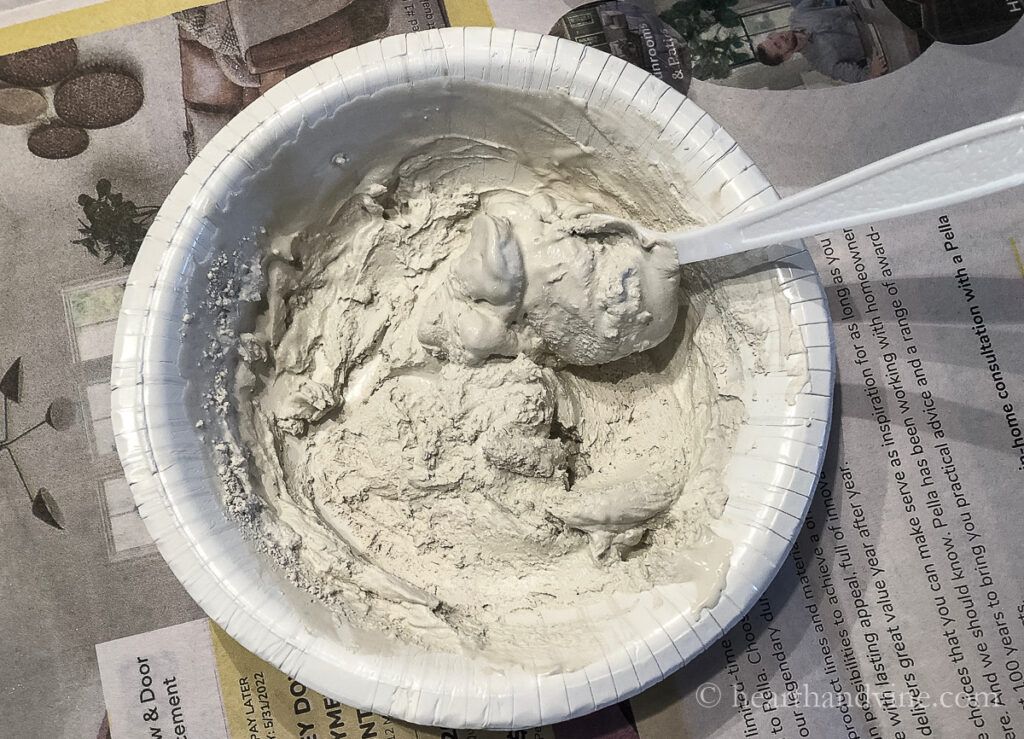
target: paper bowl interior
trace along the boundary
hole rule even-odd
[[[344,104],[379,90],[442,77],[530,91],[559,90],[595,109],[626,111],[650,123],[646,134],[671,150],[670,166],[691,189],[708,219],[776,200],[769,183],[726,133],[690,100],[626,62],[562,39],[506,30],[460,28],[394,37],[349,50],[286,79],[247,108],[203,150],[168,197],[147,236],[128,283],[118,327],[112,374],[114,421],[118,451],[141,514],[166,561],[195,600],[241,644],[310,687],[352,705],[413,722],[454,727],[521,728],[579,716],[635,694],[687,663],[742,617],[772,580],[802,524],[820,467],[828,432],[833,378],[832,335],[821,284],[805,250],[769,265],[781,293],[780,304],[798,328],[806,348],[806,383],[786,398],[787,377],[765,376],[753,380],[746,421],[727,469],[728,503],[714,530],[734,544],[724,589],[713,608],[687,609],[682,592],[660,587],[658,597],[640,597],[621,620],[621,645],[583,668],[550,674],[489,669],[465,656],[434,654],[411,648],[368,649],[343,638],[326,612],[259,560],[221,508],[218,479],[211,472],[187,408],[186,382],[181,367],[183,316],[191,310],[189,287],[202,281],[213,254],[243,247],[246,236],[276,209],[315,205],[332,175],[322,165],[352,142],[385,135],[395,121],[379,121],[379,132],[354,134]]]

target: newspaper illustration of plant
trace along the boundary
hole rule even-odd
[[[728,78],[732,65],[749,57],[743,53],[745,42],[743,37],[741,16],[732,9],[740,0],[679,0],[661,14],[661,18],[678,32],[686,42],[690,53],[693,77],[704,80]]]
[[[13,445],[45,424],[58,431],[68,430],[75,423],[77,416],[77,408],[74,402],[67,398],[59,397],[50,403],[41,421],[12,437],[9,430],[9,404],[21,402],[22,378],[21,358],[19,357],[10,366],[0,380],[0,394],[3,398],[3,436],[0,440],[0,453],[6,452],[10,459],[23,488],[31,504],[33,516],[58,529],[63,529],[63,517],[56,501],[46,489],[41,487],[34,494],[27,482],[23,471],[16,458]]]
[[[108,179],[100,179],[96,185],[97,198],[84,194],[79,195],[78,202],[88,223],[79,219],[81,238],[70,242],[84,246],[93,256],[103,258],[104,265],[119,257],[124,266],[131,266],[134,262],[150,224],[158,210],[158,206],[137,206],[133,201],[125,199],[121,193],[112,192],[112,185]]]

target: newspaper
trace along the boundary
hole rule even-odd
[[[639,696],[577,724],[543,728],[511,736],[602,737],[1019,737],[1024,731],[1024,604],[1020,574],[1024,542],[1018,531],[1024,474],[1024,219],[1019,189],[929,214],[822,234],[810,247],[828,292],[838,351],[836,406],[828,454],[809,516],[781,572],[746,618],[677,674]],[[142,83],[147,97],[134,117],[109,129],[91,130],[85,151],[68,159],[46,160],[29,153],[28,138],[43,121],[0,127],[7,175],[0,183],[0,387],[4,396],[4,437],[0,450],[5,597],[0,612],[0,660],[5,665],[0,705],[2,736],[150,737],[138,708],[156,708],[163,736],[190,721],[188,736],[249,736],[247,710],[260,706],[261,687],[276,698],[271,736],[301,735],[297,720],[315,716],[320,736],[331,736],[332,710],[353,729],[370,720],[382,736],[480,736],[484,733],[406,727],[315,696],[237,647],[204,617],[159,558],[133,506],[112,446],[107,381],[117,307],[128,271],[117,258],[105,263],[79,244],[80,194],[96,199],[100,179],[138,206],[158,206],[189,161],[188,130],[210,133],[245,95],[216,77],[217,57],[183,43],[179,22],[166,18],[78,39],[80,68],[117,61]],[[865,83],[814,90],[746,90],[693,80],[689,94],[731,133],[783,195],[795,192],[922,141],[1024,108],[1024,27],[1018,24],[997,39],[974,47],[934,44],[905,68]],[[562,3],[494,0],[491,11],[498,22],[547,31],[567,9]],[[394,1],[384,27],[375,14],[374,33],[401,32],[403,15],[421,24],[446,22],[456,7]],[[61,411],[71,402],[80,412],[70,428]],[[309,711],[295,712],[298,698],[309,700]],[[193,647],[182,663],[180,644]],[[52,89],[38,91],[51,106]],[[46,524],[47,511],[63,528]]]
[[[691,736],[1012,737],[1024,730],[1024,687],[1020,649],[1024,646],[1024,606],[1019,563],[1024,548],[1016,530],[1024,479],[1024,262],[1024,219],[1017,190],[928,214],[822,234],[811,248],[828,295],[837,345],[838,375],[832,437],[812,508],[788,562],[745,620],[662,688],[682,698],[649,727],[655,736],[671,736],[673,722],[684,721]],[[925,140],[1024,108],[1024,90],[1009,78],[1024,68],[1019,26],[981,50],[936,46],[896,77],[824,91],[762,94],[694,83],[690,94],[730,131],[784,195]],[[947,104],[950,89],[958,90],[958,104]]]
[[[593,47],[623,59],[641,68],[684,93],[688,90],[691,73],[689,54],[686,44],[677,31],[660,19],[657,13],[634,4],[614,1],[588,4],[564,14],[549,32],[552,35],[569,39],[581,44]]]
[[[315,692],[245,650],[212,621],[201,619],[96,646],[111,730],[113,737],[198,737],[202,739],[341,739],[348,736],[385,737],[391,739],[508,739],[561,739],[574,734],[548,727],[513,732],[467,731],[415,726],[346,705]],[[617,707],[606,711],[608,724],[615,724]],[[620,725],[626,725],[624,718],[617,718]]]

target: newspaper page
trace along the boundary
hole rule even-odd
[[[311,739],[318,736],[332,739],[359,736],[399,739],[562,739],[579,736],[579,726],[544,727],[510,732],[471,731],[415,726],[346,705],[315,692],[246,651],[213,622],[202,619],[98,645],[97,652],[112,737],[199,737],[203,739]],[[611,731],[606,736],[637,737],[617,705],[601,712],[602,725]],[[618,726],[630,733],[611,734]]]
[[[103,251],[92,242],[82,202],[120,200],[123,217],[144,226],[201,145],[255,96],[312,60],[380,35],[451,23],[458,3],[356,0],[329,14],[299,12],[273,38],[243,11],[253,3],[222,3],[52,46],[27,80],[5,79],[0,90],[0,140],[7,174],[0,187],[0,383],[5,411],[0,460],[5,596],[0,611],[0,656],[5,666],[0,722],[4,736],[129,738],[151,735],[138,708],[157,708],[153,725],[169,737],[187,721],[194,736],[245,736],[256,711],[267,739],[313,724],[328,737],[334,720],[385,736],[488,736],[481,733],[410,727],[334,705],[246,653],[205,618],[159,557],[136,511],[113,449],[108,384],[114,327],[137,231]],[[1020,582],[1024,407],[1024,214],[1017,189],[929,214],[822,234],[809,244],[828,292],[838,352],[836,403],[828,455],[809,516],[781,572],[746,618],[673,677],[629,701],[574,723],[511,736],[600,737],[1017,737],[1024,731],[1024,596]],[[784,196],[942,134],[1024,108],[1024,28],[1019,24],[983,44],[931,43],[904,66],[857,84],[825,84],[804,69],[788,76],[785,90],[753,74],[750,60],[737,61],[727,77],[690,83],[691,97],[727,129]],[[545,32],[554,28],[571,4],[492,0],[490,10],[496,23]],[[85,72],[105,74],[124,91],[116,105],[97,106],[86,91],[56,99],[59,80]],[[674,3],[646,3],[664,15]],[[74,122],[116,121],[101,129]]]
[[[569,39],[581,44],[593,47],[623,59],[645,70],[685,94],[689,87],[691,64],[686,43],[676,29],[666,23],[652,10],[631,3],[619,2],[588,3],[564,14],[549,31],[551,35]]]
[[[784,568],[747,617],[667,684],[634,701],[644,736],[1019,737],[1024,729],[1022,543],[1017,531],[1024,485],[1024,268],[1024,216],[1018,189],[926,214],[821,234],[810,247],[826,289],[836,332],[838,375],[831,441],[810,514]],[[932,45],[922,57],[897,73],[864,83],[810,91],[744,91],[694,80],[690,95],[734,136],[783,195],[792,193],[923,141],[1024,108],[1020,25],[981,47]]]

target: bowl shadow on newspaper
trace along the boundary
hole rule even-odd
[[[969,296],[973,296],[972,305],[979,295],[985,297],[984,316],[986,324],[1020,324],[1019,300],[1020,290],[1020,277],[969,276],[970,293],[963,293],[964,302],[960,303],[946,299],[957,276],[953,274],[943,276],[901,278],[897,281],[900,298],[909,297],[919,307],[921,297],[931,300],[925,311],[917,306],[909,318],[915,325],[930,326],[953,326],[970,323]],[[854,299],[842,299],[842,285],[826,285],[825,290],[834,320],[864,320],[862,288],[881,298],[887,293],[882,280],[868,280],[863,283],[849,283],[848,287]],[[844,304],[849,304],[852,310],[845,316],[841,310]],[[885,307],[891,310],[886,300]]]

